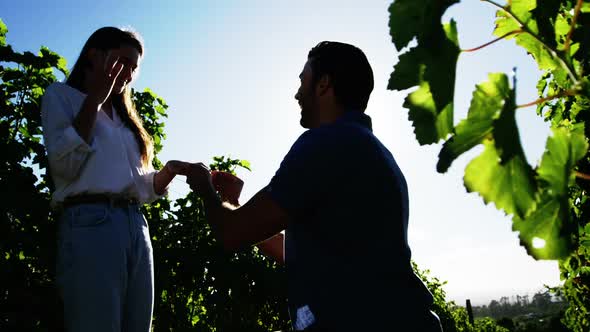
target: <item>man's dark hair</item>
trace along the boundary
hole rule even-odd
[[[364,53],[358,48],[352,45],[338,42],[328,41],[322,41],[310,50],[308,54],[312,71],[312,86],[315,86],[322,76],[328,75],[333,86],[335,96],[338,103],[347,110],[351,110],[364,111],[367,106],[370,94],[374,86],[373,71]]]

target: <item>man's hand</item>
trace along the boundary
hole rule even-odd
[[[200,196],[210,193],[212,191],[214,192],[212,181],[211,173],[209,168],[205,164],[201,163],[194,163],[189,166],[186,174],[187,178],[186,182],[189,184],[190,188],[194,191]]]
[[[234,175],[228,172],[218,171],[212,171],[211,174],[212,178],[212,182],[215,188],[220,195],[223,202],[227,202],[235,206],[239,206],[238,200],[244,183],[241,179]]]

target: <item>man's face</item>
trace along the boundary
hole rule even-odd
[[[300,86],[295,96],[295,98],[298,102],[301,108],[301,116],[300,123],[303,128],[312,128],[316,126],[318,121],[316,100],[315,95],[315,90],[312,84],[312,71],[309,59],[305,64],[303,70],[299,76],[300,80]]]

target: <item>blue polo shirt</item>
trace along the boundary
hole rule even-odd
[[[407,239],[408,217],[408,193],[406,181],[393,156],[372,132],[370,117],[363,113],[352,111],[344,114],[336,122],[306,131],[295,142],[267,187],[272,197],[294,220],[285,231],[285,262],[287,271],[289,311],[294,324],[297,319],[297,312],[321,326],[346,330],[359,327],[391,327],[392,319],[400,319],[428,309],[432,302],[432,296],[422,282],[413,272],[410,261],[410,250]]]

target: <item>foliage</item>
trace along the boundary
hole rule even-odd
[[[430,277],[430,270],[420,270],[414,262],[412,262],[413,268],[415,272],[424,282],[433,295],[434,299],[433,310],[440,319],[443,331],[448,332],[507,332],[509,331],[496,324],[494,320],[490,319],[481,319],[475,320],[473,325],[470,323],[467,311],[464,307],[459,306],[453,301],[447,301],[446,297],[446,293],[443,288],[447,281],[441,281],[435,277]]]
[[[493,300],[487,305],[473,307],[474,316],[477,318],[487,318],[496,320],[497,323],[512,332],[550,332],[569,331],[560,321],[564,316],[564,311],[568,307],[562,296],[562,288],[557,289],[548,289],[535,293],[531,298],[528,294],[522,296],[518,295],[514,296],[510,299],[504,296],[497,300]]]
[[[473,307],[474,317],[490,317],[495,319],[508,318],[513,318],[524,315],[557,315],[566,309],[567,304],[560,295],[552,294],[550,290],[546,290],[535,293],[531,298],[528,294],[522,296],[518,295],[514,296],[510,299],[504,296],[497,300],[493,300],[487,305]]]
[[[454,21],[442,24],[441,18],[448,7],[459,1],[453,0],[395,0],[389,8],[390,16],[389,25],[393,43],[398,51],[404,50],[415,37],[416,44],[400,55],[387,87],[392,90],[416,89],[407,95],[404,105],[414,126],[416,138],[420,144],[443,143],[436,170],[445,173],[456,158],[478,145],[483,145],[484,151],[469,163],[465,169],[464,184],[468,192],[477,192],[486,203],[493,202],[497,208],[512,216],[513,230],[519,232],[520,242],[534,259],[559,259],[565,295],[571,304],[566,313],[565,323],[576,332],[590,330],[590,232],[588,195],[590,164],[588,153],[590,82],[587,69],[590,64],[590,3],[582,0],[508,0],[505,6],[490,0],[481,2],[498,7],[494,32],[497,39],[471,50],[460,50]],[[485,47],[500,39],[512,39],[532,57],[542,72],[538,85],[539,99],[523,106],[516,103],[516,76],[511,83],[505,73],[490,73],[487,81],[476,85],[466,119],[453,126],[455,72],[459,55]],[[539,165],[531,166],[525,158],[515,117],[517,109],[536,105],[538,114],[550,123],[552,131]]]
[[[213,159],[213,163],[209,165],[211,170],[225,171],[235,175],[235,168],[240,167],[251,171],[250,164],[247,160],[233,159],[229,157],[219,156],[214,156]]]
[[[63,58],[43,47],[37,55],[30,52],[17,53],[6,42],[7,28],[0,19],[0,184],[0,252],[0,326],[0,330],[26,330],[37,329],[41,319],[45,322],[46,328],[50,329],[61,325],[58,301],[51,281],[54,270],[56,236],[54,216],[49,207],[51,182],[47,176],[36,177],[33,168],[46,169],[47,163],[41,138],[39,103],[45,87],[56,79],[53,67],[59,69],[63,74],[67,73]]]

